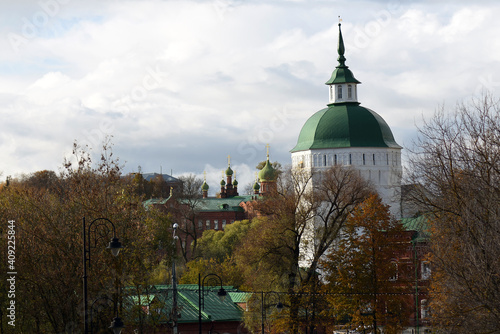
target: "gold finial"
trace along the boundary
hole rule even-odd
[[[224,169],[223,171],[222,169],[221,174],[222,179],[224,179]]]
[[[340,15],[338,16],[339,22],[340,24],[342,21],[342,19]]]
[[[228,155],[228,166],[230,166],[230,155]]]
[[[258,172],[255,172],[255,179],[257,183],[258,180]]]
[[[266,144],[267,157],[269,160],[269,151],[270,145],[268,144]]]
[[[204,180],[206,183],[206,171],[203,172],[204,176]]]
[[[170,187],[170,196],[173,196],[173,187]]]

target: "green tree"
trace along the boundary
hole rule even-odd
[[[193,284],[197,283],[198,273],[202,274],[202,276],[212,273],[219,273],[223,279],[223,284],[227,285],[231,285],[238,288],[245,288],[242,269],[238,267],[234,257],[234,253],[246,236],[251,227],[251,222],[247,220],[235,222],[226,226],[224,231],[206,230],[198,241],[197,256],[192,260],[187,263],[187,269],[181,278],[181,283],[189,283]]]

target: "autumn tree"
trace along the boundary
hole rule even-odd
[[[433,324],[444,333],[496,333],[500,327],[500,160],[500,103],[488,94],[467,103],[458,104],[451,113],[441,109],[419,129],[419,137],[411,154],[407,182],[418,185],[413,193],[413,200],[427,211],[432,225],[432,299],[431,307]]]
[[[88,271],[88,286],[89,306],[98,298],[110,299],[119,305],[122,301],[116,293],[121,287],[148,284],[150,280],[149,274],[159,261],[156,250],[158,240],[152,237],[165,226],[170,226],[165,215],[154,211],[145,211],[139,198],[133,193],[133,189],[121,179],[121,164],[113,155],[110,142],[105,142],[96,164],[90,151],[75,144],[72,158],[66,161],[58,176],[51,172],[40,172],[18,180],[14,180],[0,191],[0,217],[5,221],[14,219],[16,227],[16,268],[18,273],[16,283],[16,333],[51,333],[78,332],[83,322],[82,269],[82,219],[86,218],[87,224],[94,219],[104,217],[115,223],[117,236],[125,247],[116,259],[105,249],[111,237],[103,226],[92,231],[93,240],[97,242],[92,250],[91,266]],[[113,318],[113,305],[98,311],[94,310],[94,319],[105,319],[109,327],[109,320]],[[135,319],[124,314],[122,318]],[[3,314],[2,323],[7,321]],[[2,224],[1,234],[5,235]],[[121,291],[122,298],[126,291]]]
[[[368,329],[377,332],[377,327],[384,326],[384,332],[391,333],[398,333],[406,323],[412,310],[411,304],[412,298],[408,276],[404,271],[408,271],[407,263],[398,263],[400,255],[404,253],[409,245],[407,240],[402,241],[403,226],[390,215],[389,207],[383,204],[377,195],[372,195],[357,207],[343,227],[340,236],[322,263],[327,284],[323,287],[329,307],[324,310],[323,314],[333,319],[336,324],[343,324],[349,329]]]
[[[237,252],[237,259],[248,272],[245,276],[251,278],[252,282],[248,282],[254,289],[263,291],[274,290],[287,292],[290,297],[289,322],[289,332],[296,333],[299,327],[299,297],[303,288],[312,293],[317,283],[317,268],[320,260],[336,239],[341,228],[356,206],[364,200],[371,192],[370,184],[362,178],[357,171],[347,166],[336,165],[320,173],[299,169],[287,170],[280,175],[275,192],[258,202],[257,209],[266,218],[260,218],[259,224],[249,232],[248,236]],[[313,177],[322,181],[312,183]],[[300,263],[308,265],[300,270]]]

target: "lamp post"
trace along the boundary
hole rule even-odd
[[[262,334],[265,334],[265,321],[266,317],[265,313],[266,307],[266,299],[270,294],[274,294],[278,296],[278,302],[275,306],[278,311],[282,310],[284,306],[281,302],[280,297],[278,292],[273,291],[270,291],[266,292],[261,292],[261,330]]]
[[[212,273],[205,276],[201,280],[201,274],[199,273],[198,287],[199,299],[199,312],[198,316],[199,324],[199,334],[202,334],[202,309],[204,309],[204,296],[205,292],[204,289],[205,281],[207,278],[216,279],[220,282],[220,288],[217,294],[222,303],[223,302],[227,294],[222,285],[222,279],[217,275]]]
[[[83,221],[83,282],[84,304],[84,334],[90,333],[89,328],[88,299],[87,270],[87,262],[90,269],[91,266],[91,249],[96,248],[98,240],[109,235],[110,227],[113,233],[113,237],[107,247],[116,258],[122,246],[119,240],[116,236],[116,231],[115,226],[108,218],[98,218],[91,221],[87,228],[85,218],[84,216]],[[111,324],[111,328],[115,334],[119,334],[124,326],[122,321],[118,316],[118,310],[116,316]],[[104,234],[97,235],[96,232],[98,227],[103,227],[107,229]],[[94,245],[91,244],[91,232],[94,231]]]
[[[178,323],[177,325],[178,317],[178,310],[177,293],[176,270],[175,255],[172,259],[172,291],[173,295],[172,300],[172,312],[173,330],[173,334],[177,334],[178,332]],[[176,246],[176,241],[178,240],[178,236],[176,234],[177,229],[179,224],[175,223],[173,225],[173,240],[174,246]],[[177,249],[174,247],[175,251]]]
[[[416,325],[415,330],[416,328],[416,334],[419,334],[419,295],[418,286],[419,282],[418,277],[418,260],[416,243],[417,241],[417,236],[415,236],[411,241],[414,255],[415,277],[415,313]]]

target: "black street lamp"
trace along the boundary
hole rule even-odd
[[[199,296],[199,312],[198,316],[199,322],[199,334],[202,334],[202,309],[204,309],[204,300],[205,290],[204,292],[205,279],[209,278],[210,279],[217,279],[220,283],[220,288],[217,294],[222,303],[227,295],[227,294],[222,285],[222,280],[218,275],[214,274],[209,274],[203,277],[203,281],[201,278],[201,274],[199,274],[198,290]]]
[[[116,231],[115,226],[108,218],[100,218],[94,219],[86,228],[85,216],[83,219],[83,276],[84,310],[84,334],[90,333],[89,328],[88,299],[87,272],[87,262],[90,269],[91,266],[91,249],[96,248],[98,240],[109,235],[111,229],[113,233],[113,237],[107,247],[116,258],[122,246],[119,240],[116,236]],[[118,314],[111,324],[111,328],[115,334],[120,334],[121,330],[124,326]],[[96,234],[99,227],[106,228],[105,232],[98,235]],[[91,232],[94,232],[94,245],[91,244]]]
[[[106,296],[104,296],[95,300],[92,304],[90,308],[90,333],[93,333],[93,321],[94,307],[96,303],[103,300],[107,300],[113,302],[116,315],[109,328],[113,330],[113,333],[118,334],[120,334],[121,330],[124,326],[122,320],[118,317],[118,313],[117,302],[113,300]]]
[[[266,317],[265,310],[266,310],[266,306],[269,306],[265,303],[266,299],[269,295],[274,294],[276,295],[278,299],[278,303],[274,305],[276,309],[281,312],[284,307],[280,299],[280,296],[278,292],[273,291],[270,291],[266,292],[261,292],[261,330],[262,334],[265,334],[265,325],[264,325]]]
[[[179,315],[178,310],[177,285],[175,255],[172,259],[172,295],[173,293],[172,300],[172,309],[171,313],[173,325],[173,334],[178,334],[178,319]],[[175,252],[176,252],[176,249],[178,237],[176,233],[178,227],[178,223],[173,223],[173,240]]]

